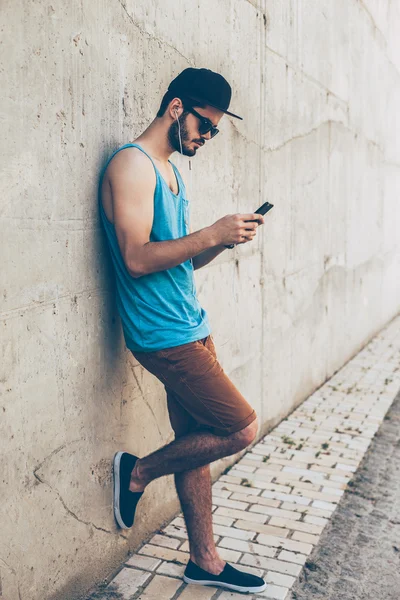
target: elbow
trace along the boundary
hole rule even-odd
[[[145,275],[145,273],[141,271],[135,270],[130,269],[129,272],[132,278],[137,279]]]
[[[147,274],[148,274],[143,263],[141,252],[137,251],[135,253],[131,252],[128,256],[125,252],[124,261],[128,271],[132,278],[137,279]]]
[[[138,265],[136,264],[132,264],[134,265],[127,265],[127,269],[131,277],[135,279],[142,277],[145,273],[143,269]]]

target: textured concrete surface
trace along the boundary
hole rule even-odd
[[[386,417],[400,387],[400,316],[380,332],[367,346],[249,451],[226,473],[213,484],[213,517],[215,542],[222,558],[265,579],[268,587],[260,594],[247,596],[253,600],[268,598],[275,600],[307,600],[318,589],[318,600],[325,600],[327,592],[334,594],[330,598],[395,600],[398,596],[382,597],[382,589],[397,593],[398,544],[395,532],[387,530],[399,522],[396,513],[398,501],[393,501],[400,483],[398,442],[400,434],[396,417],[400,407]],[[174,600],[192,598],[199,600],[238,600],[243,596],[211,586],[207,588],[183,584],[182,577],[190,554],[184,518],[181,514],[147,541],[122,565],[116,576],[101,583],[85,600],[140,599]],[[372,462],[366,471],[365,463],[357,470],[383,420],[394,420],[391,443],[386,443],[383,452],[372,450]],[[350,499],[355,495],[363,497],[366,517],[354,511],[354,502]],[[376,551],[381,542],[386,551],[376,560]],[[381,586],[381,573],[374,566],[384,564],[382,577],[387,587]],[[295,585],[299,576],[304,585]],[[384,480],[386,484],[378,492],[378,487]],[[367,475],[373,470],[372,481]],[[367,589],[371,596],[362,595]],[[309,576],[315,573],[315,581]]]
[[[400,186],[398,116],[400,99],[399,4],[388,0],[323,0],[319,1],[223,0],[189,3],[183,0],[91,2],[2,0],[2,14],[7,25],[2,32],[1,156],[2,160],[0,240],[3,260],[1,269],[0,452],[2,479],[0,502],[0,574],[2,595],[10,600],[72,600],[112,570],[178,507],[170,477],[156,482],[143,503],[141,527],[125,534],[116,530],[111,510],[110,466],[114,451],[123,448],[142,455],[171,440],[163,388],[125,349],[114,302],[110,263],[97,212],[96,185],[101,164],[115,147],[135,138],[151,121],[170,80],[186,66],[206,66],[223,73],[233,86],[232,107],[245,121],[222,120],[220,134],[193,163],[192,179],[185,159],[173,156],[189,188],[194,231],[228,213],[252,211],[267,199],[276,205],[254,243],[223,254],[196,275],[200,300],[209,313],[218,352],[225,370],[259,413],[263,435],[343,365],[398,312],[400,296],[398,223]],[[221,471],[230,461],[215,464],[214,473]]]
[[[326,528],[314,553],[310,557],[305,569],[293,589],[291,599],[296,600],[375,600],[398,600],[400,586],[400,392],[389,411],[349,489],[346,493],[330,525]]]

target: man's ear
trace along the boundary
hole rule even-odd
[[[183,106],[179,98],[179,103],[176,103],[175,100],[177,99],[173,99],[174,104],[171,104],[170,107],[170,114],[172,111],[172,118],[176,119],[177,117],[179,118],[183,112]]]

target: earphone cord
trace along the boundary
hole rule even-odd
[[[180,153],[183,154],[182,149],[181,135],[180,128],[180,124],[179,119],[180,118],[176,117],[177,118],[178,126],[178,132],[180,144]],[[175,113],[176,115],[176,110]]]

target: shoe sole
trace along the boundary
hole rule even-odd
[[[130,529],[125,524],[122,519],[120,511],[120,466],[121,458],[124,452],[117,452],[114,457],[113,462],[113,476],[114,480],[113,499],[113,507],[115,519],[120,528],[125,529]]]
[[[258,593],[263,591],[267,588],[267,584],[257,587],[252,587],[252,588],[230,584],[222,582],[207,580],[195,580],[191,579],[184,575],[182,580],[186,583],[194,584],[199,585],[210,586],[223,587],[231,590],[240,592],[245,593]]]

